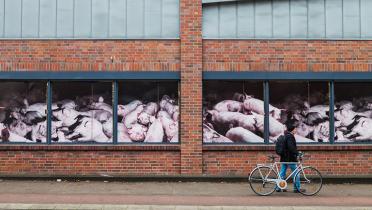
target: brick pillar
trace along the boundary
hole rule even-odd
[[[180,25],[181,53],[181,123],[180,127],[181,131],[181,175],[198,175],[202,174],[202,91],[202,0],[180,0]]]

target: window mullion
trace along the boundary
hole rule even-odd
[[[329,141],[332,145],[334,142],[335,131],[334,124],[334,81],[330,81],[330,95],[329,99],[330,101],[329,116],[329,120],[330,126],[329,124],[330,137]]]
[[[264,81],[264,110],[265,114],[264,119],[264,140],[265,144],[268,144],[269,142],[269,83],[268,81]]]
[[[52,128],[51,130],[52,124],[52,105],[52,85],[51,81],[48,81],[47,84],[47,144],[51,144],[52,135]]]
[[[119,82],[115,81],[113,83],[113,144],[117,144],[118,142],[118,135],[117,131],[118,117],[117,113],[118,101],[118,83]]]

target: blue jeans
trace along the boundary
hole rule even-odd
[[[296,169],[297,165],[295,164],[281,164],[281,169],[279,173],[280,177],[283,179],[287,178],[286,177],[286,172],[288,167],[290,168],[292,172]],[[296,190],[296,187],[299,191],[300,189],[300,180],[298,176],[297,176],[298,178],[296,179],[296,183],[293,184],[295,184],[294,186],[294,190]],[[293,182],[295,182],[295,178],[293,173]]]

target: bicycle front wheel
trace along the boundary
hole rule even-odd
[[[311,196],[316,194],[321,190],[322,186],[322,177],[319,171],[316,169],[312,167],[304,167],[304,168],[296,173],[295,180],[295,186],[297,191],[304,195]]]
[[[277,174],[272,168],[265,166],[261,166],[256,168],[251,172],[251,173],[249,177],[249,181],[251,189],[257,194],[263,196],[269,195],[273,193],[275,191],[276,183],[274,180],[278,178]]]

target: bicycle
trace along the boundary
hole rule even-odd
[[[277,162],[274,160],[278,157],[272,156],[273,155],[267,157],[271,160],[271,164],[258,164],[252,171],[249,176],[249,181],[251,189],[257,194],[263,196],[271,195],[276,189],[285,190],[288,186],[288,182],[289,178],[293,176],[295,177],[293,183],[300,180],[300,188],[295,184],[295,189],[299,192],[304,195],[311,196],[317,194],[321,190],[322,186],[322,176],[320,172],[315,168],[310,166],[303,166],[302,162],[304,154],[300,152],[298,156],[298,162]],[[285,178],[281,178],[279,175],[279,165],[284,163],[289,164],[298,164],[295,170]]]

